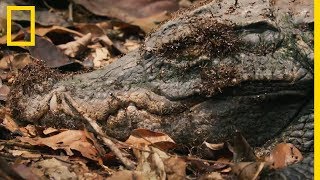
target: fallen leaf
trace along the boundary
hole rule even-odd
[[[35,34],[42,37],[47,36],[53,41],[59,41],[63,40],[65,41],[69,39],[65,37],[69,36],[68,35],[73,37],[77,36],[78,37],[82,37],[85,35],[81,33],[64,27],[58,26],[52,26],[50,27],[36,27]],[[16,41],[23,40],[24,36],[24,35],[23,31],[20,31],[16,33],[12,33],[12,41]],[[2,36],[1,38],[0,36],[0,44],[5,44],[8,42],[6,41],[7,37],[6,36]],[[29,28],[25,28],[26,32],[30,33],[30,29]]]
[[[91,33],[93,38],[97,38],[105,35],[105,33],[103,29],[97,25],[95,24],[91,24],[83,23],[81,24],[76,24],[75,26],[75,30],[76,30],[81,33],[84,34],[86,34]]]
[[[18,130],[19,128],[19,127],[16,123],[11,117],[9,111],[10,113],[9,109],[2,108],[0,109],[1,121],[2,119],[1,125],[7,129],[11,132],[14,132]]]
[[[136,170],[139,171],[144,172],[142,173],[149,178],[146,179],[163,179],[174,180],[185,179],[186,177],[186,162],[182,159],[178,157],[170,157],[169,155],[157,148],[148,146],[144,146],[140,148],[143,150],[137,149],[133,149],[134,154],[138,160],[138,164]]]
[[[19,165],[13,165],[12,167],[16,172],[17,173],[23,178],[29,180],[40,180],[40,177],[39,177],[35,174],[32,172],[31,168],[26,166],[27,165],[21,164],[17,164]]]
[[[89,142],[88,142],[86,134],[84,131],[76,130],[65,130],[67,131],[62,131],[61,133],[48,137],[44,138],[34,137],[36,138],[22,137],[17,137],[20,141],[29,143],[29,144],[33,145],[37,145],[39,146],[44,145],[49,147],[55,150],[60,149],[62,149],[66,151],[67,155],[71,156],[75,154],[71,151],[74,150],[79,151],[82,155],[83,156],[89,159],[91,159],[99,162],[101,159],[99,156],[97,151],[94,146]]]
[[[271,164],[271,168],[278,169],[283,168],[289,165],[302,161],[303,157],[301,153],[293,144],[289,143],[279,143],[281,144],[277,144],[275,148],[272,151],[269,157],[266,158],[266,161]]]
[[[60,130],[50,127],[48,128],[44,130],[43,129],[43,134],[48,135],[52,133],[60,132],[58,131]]]
[[[167,179],[170,180],[181,180],[186,179],[186,168],[187,164],[186,163],[183,159],[176,157],[171,157],[169,158],[164,160],[165,170],[165,171],[167,175]]]
[[[50,27],[37,27],[36,30],[36,35],[41,36],[45,36],[49,33],[55,33],[63,35],[68,34],[70,34],[74,36],[83,37],[84,35],[84,34],[71,29],[59,26],[52,26]]]
[[[233,145],[232,147],[229,143],[228,146],[229,150],[233,153],[233,160],[235,163],[240,162],[246,161],[248,162],[252,161],[256,161],[257,159],[252,148],[245,139],[240,132],[236,132],[233,141]]]
[[[4,35],[5,33],[6,35],[7,17],[6,9],[7,3],[5,2],[1,2],[0,5],[0,37]]]
[[[23,128],[26,129],[29,135],[33,137],[37,136],[37,131],[35,126],[30,124],[29,124],[25,127]]]
[[[48,159],[37,162],[31,165],[32,171],[34,173],[40,177],[42,179],[77,179],[77,174],[73,172],[72,173],[69,169],[70,164],[64,163],[54,158],[50,159]]]
[[[10,88],[6,85],[1,85],[0,88],[0,100],[5,101],[7,100],[8,95],[10,91]]]
[[[59,45],[58,48],[60,48],[64,53],[66,55],[73,58],[75,57],[84,51],[84,49],[86,49],[88,44],[91,43],[92,39],[92,37],[91,33],[89,33],[84,36],[74,41],[70,42],[66,44]]]
[[[124,44],[125,48],[127,49],[127,53],[134,50],[138,49],[140,46],[139,42],[131,40],[126,40]]]
[[[40,158],[41,156],[41,154],[35,154],[31,152],[24,150],[8,150],[10,154],[11,153],[13,156],[17,157],[16,156],[27,158]]]
[[[172,0],[97,0],[93,1],[87,0],[72,0],[77,4],[81,5],[94,14],[101,16],[105,16],[119,19],[125,22],[141,26],[141,27],[145,27],[149,26],[149,28],[144,28],[145,30],[152,29],[151,27],[155,26],[159,22],[164,20],[163,15],[167,12],[173,12],[179,9],[178,1]],[[103,4],[103,6],[100,5]]]
[[[6,70],[11,69],[15,70],[17,69],[21,69],[25,67],[25,66],[34,62],[34,58],[33,58],[27,53],[20,53],[16,54],[13,54],[15,55],[9,54],[3,57],[0,61],[0,69]]]
[[[132,131],[130,136],[126,141],[126,143],[135,146],[140,146],[149,145],[151,144],[158,148],[159,148],[166,151],[167,150],[172,148],[176,146],[175,142],[167,135],[163,133],[159,132],[156,132],[145,129],[136,129]]]
[[[166,12],[162,12],[149,17],[136,19],[131,22],[131,24],[138,26],[144,31],[146,32],[150,32],[157,27],[159,26],[157,25],[161,23],[161,22],[166,20],[170,18],[169,14],[165,11]]]
[[[60,13],[56,11],[52,11],[42,10],[36,9],[35,18],[36,23],[41,25],[44,26],[56,25],[57,26],[68,26],[69,24],[61,14],[62,13]],[[30,21],[30,11],[13,11],[12,16],[12,20],[17,21]]]
[[[40,60],[44,61],[47,66],[53,68],[64,66],[73,63],[64,53],[53,44],[51,42],[44,38],[37,36],[36,37],[36,45],[28,48],[29,51],[32,56]]]
[[[263,169],[265,165],[265,163],[263,162],[241,162],[232,166],[232,172],[236,174],[238,179],[241,180],[256,180]]]
[[[215,144],[209,143],[205,141],[203,144],[207,145],[205,146],[214,151],[223,149],[224,147],[224,143]]]
[[[224,180],[224,179],[219,172],[213,172],[208,174],[207,174],[200,177],[199,180]]]
[[[136,168],[136,170],[143,172],[148,178],[149,179],[159,179],[163,180],[166,179],[166,175],[164,163],[163,163],[162,159],[166,159],[170,157],[167,154],[156,148],[145,146],[144,147],[140,147],[144,150],[142,151],[135,149],[133,151],[135,155],[138,160],[138,164]]]
[[[103,48],[99,48],[95,49],[95,53],[94,51],[91,55],[93,57],[93,61],[92,59],[95,68],[99,68],[104,66],[110,59],[111,61],[111,57],[110,53],[107,48],[101,47]],[[113,61],[109,62],[110,63]]]
[[[139,171],[135,171],[123,170],[124,171],[119,171],[114,173],[112,176],[107,178],[107,180],[146,180],[147,178],[143,173]]]

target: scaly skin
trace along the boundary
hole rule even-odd
[[[127,138],[133,128],[145,128],[165,132],[179,143],[198,144],[204,140],[217,142],[228,139],[235,130],[240,130],[252,145],[258,146],[282,134],[281,140],[293,142],[304,152],[313,152],[313,17],[313,4],[312,0],[295,2],[245,0],[240,2],[235,6],[233,1],[221,0],[207,4],[167,22],[156,31],[148,36],[143,47],[126,55],[103,69],[56,82],[50,80],[45,84],[53,90],[49,93],[42,89],[43,83],[33,88],[34,92],[28,92],[19,86],[15,92],[12,107],[18,119],[34,123],[78,128],[82,121],[81,115],[70,106],[70,97],[78,104],[77,108],[102,125],[108,135],[121,139]],[[297,128],[297,133],[292,132]]]

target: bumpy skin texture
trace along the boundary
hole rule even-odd
[[[76,128],[83,123],[81,113],[84,113],[101,124],[108,135],[121,139],[128,137],[132,129],[145,128],[168,133],[177,143],[200,143],[204,140],[217,142],[228,139],[235,130],[240,130],[251,145],[258,146],[281,135],[280,141],[291,141],[306,152],[313,152],[313,2],[309,0],[298,0],[291,2],[280,0],[244,0],[237,3],[229,0],[219,0],[197,8],[165,23],[157,30],[148,36],[143,47],[126,55],[103,69],[56,82],[51,81],[33,86],[33,92],[28,92],[21,86],[15,92],[12,107],[17,119],[40,124],[72,127]],[[71,99],[78,104],[76,108],[70,106]],[[53,90],[49,93],[45,90],[48,86]],[[79,114],[75,109],[81,110]],[[45,84],[46,88],[41,88]]]

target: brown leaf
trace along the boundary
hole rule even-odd
[[[50,127],[44,130],[43,131],[44,136],[45,135],[49,135],[49,134],[58,132],[60,130]]]
[[[136,170],[143,172],[148,178],[149,179],[159,179],[163,180],[166,179],[166,175],[165,168],[163,160],[169,158],[169,156],[164,152],[156,148],[147,146],[143,146],[145,147],[140,147],[144,150],[143,151],[137,150],[139,149],[134,149],[133,151],[135,155],[138,160],[138,164]]]
[[[97,15],[110,17],[117,18],[125,22],[130,23],[144,27],[148,25],[154,26],[158,22],[164,20],[162,13],[163,14],[167,12],[173,12],[179,9],[178,1],[174,0],[97,0],[93,1],[89,0],[73,0],[76,4],[80,4],[91,12]],[[103,6],[100,5],[103,4]]]
[[[41,25],[44,26],[56,25],[59,26],[68,26],[69,24],[64,18],[62,15],[53,11],[41,10],[37,9],[36,11],[36,15],[35,19],[36,23]],[[13,11],[12,16],[12,20],[19,21],[30,21],[30,11]]]
[[[146,180],[147,178],[143,173],[139,171],[135,171],[123,170],[124,171],[119,171],[113,174],[111,177],[107,178],[107,180]]]
[[[9,109],[1,108],[0,111],[1,121],[2,119],[1,125],[3,126],[11,132],[14,132],[18,130],[19,128],[19,127],[16,123],[11,117],[9,111]]]
[[[301,153],[293,144],[289,143],[280,143],[275,147],[268,158],[266,158],[266,161],[270,163],[272,168],[276,169],[283,168],[289,165],[302,161],[303,157]]]
[[[21,137],[17,137],[20,141],[30,143],[28,144],[35,145],[44,145],[50,147],[55,150],[60,149],[62,149],[66,151],[67,155],[72,156],[73,154],[72,150],[76,150],[80,152],[84,157],[97,161],[100,161],[101,159],[98,154],[97,150],[95,148],[87,139],[86,134],[84,131],[76,130],[66,130],[68,131],[63,131],[60,133],[56,135],[50,137],[44,138],[34,137],[36,138]]]
[[[111,59],[111,57],[110,53],[107,48],[101,47],[103,48],[96,48],[94,52],[92,52],[90,56],[94,59],[92,61],[95,68],[99,68],[102,67],[107,64],[113,62],[114,59]]]
[[[30,151],[22,150],[8,150],[10,154],[11,153],[13,156],[17,157],[16,156],[20,157],[29,158],[40,158],[41,156],[41,154],[37,154],[29,152]]]
[[[91,33],[89,33],[84,36],[74,41],[70,42],[66,44],[62,44],[58,46],[64,53],[66,55],[73,58],[77,56],[77,55],[81,53],[86,49],[88,44],[91,43],[92,39],[92,37]]]
[[[37,36],[36,37],[36,45],[28,48],[29,51],[32,56],[40,60],[44,61],[47,66],[50,67],[54,68],[59,67],[73,63],[64,53],[53,44],[51,42],[44,38]]]
[[[238,179],[243,180],[256,180],[263,169],[265,165],[265,163],[263,162],[241,162],[232,166],[232,172],[236,174]]]
[[[71,172],[69,167],[70,165],[54,158],[50,159],[39,161],[31,165],[32,171],[42,179],[77,179],[77,175],[75,172]]]
[[[34,62],[34,58],[33,58],[27,53],[20,53],[13,55],[9,54],[3,57],[0,61],[0,69],[6,70],[9,69],[21,69],[25,67],[27,65],[33,62]]]
[[[64,27],[58,26],[52,26],[50,27],[36,27],[35,34],[42,37],[48,35],[48,36],[51,34],[55,34],[55,36],[60,35],[57,37],[64,37],[64,40],[67,38],[65,38],[67,35],[74,36],[82,37],[85,35],[83,34],[78,32]],[[12,33],[12,41],[19,41],[23,40],[24,36],[24,32],[20,31],[16,33]],[[6,41],[7,37],[6,36],[2,36],[1,38],[0,36],[0,44],[4,44],[8,43]],[[30,33],[30,29],[29,28],[25,28],[26,32]]]
[[[159,132],[155,132],[145,129],[136,129],[132,131],[130,136],[126,141],[126,143],[135,146],[140,146],[144,147],[145,145],[149,145],[151,144],[163,150],[167,150],[172,148],[176,146],[175,142],[167,135],[163,133]]]
[[[103,29],[97,25],[95,24],[77,24],[76,26],[75,24],[75,29],[79,32],[83,34],[86,34],[91,33],[93,38],[97,38],[105,35],[105,33]]]
[[[45,36],[49,33],[55,33],[63,35],[68,34],[75,36],[79,36],[80,37],[84,36],[84,34],[67,28],[59,26],[52,26],[50,27],[37,27],[36,30],[36,35],[41,36]]]
[[[5,101],[7,100],[8,95],[10,91],[10,88],[6,85],[1,85],[0,88],[0,100]]]
[[[233,146],[229,145],[231,144],[228,145],[229,149],[233,154],[233,161],[237,163],[237,162],[248,161],[256,161],[257,159],[252,148],[248,143],[244,137],[242,136],[240,132],[236,132],[236,133],[233,140]]]
[[[199,180],[224,180],[224,178],[222,177],[220,173],[216,172],[212,172],[212,173],[207,174],[200,177]]]
[[[164,160],[165,170],[167,175],[167,179],[170,180],[181,180],[186,179],[186,168],[187,164],[186,163],[183,159],[176,157],[171,157],[169,158]]]
[[[22,178],[29,180],[40,180],[40,179],[37,175],[32,172],[31,168],[26,166],[27,165],[21,164],[17,164],[19,165],[13,165],[12,169],[13,168]]]
[[[212,150],[214,151],[223,149],[224,147],[224,143],[214,144],[206,142],[203,143],[207,146],[205,147],[207,147]]]
[[[170,18],[169,14],[166,12],[162,12],[149,17],[143,18],[141,18],[133,20],[131,24],[138,26],[144,31],[147,32],[149,32],[156,28],[160,22],[164,21]]]

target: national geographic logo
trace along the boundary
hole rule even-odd
[[[35,6],[11,6],[0,2],[0,21],[1,19],[0,26],[0,34],[2,34],[6,33],[7,46],[35,46]],[[30,11],[30,37],[29,41],[13,41],[12,38],[12,15],[14,11]]]

